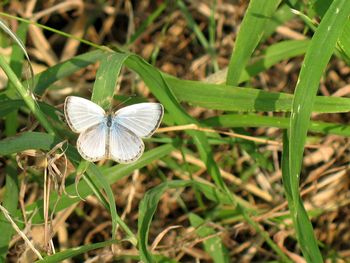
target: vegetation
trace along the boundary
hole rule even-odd
[[[350,260],[349,245],[349,182],[347,178],[350,128],[348,124],[350,105],[349,93],[350,65],[350,6],[347,0],[323,0],[301,1],[290,0],[212,1],[111,1],[5,1],[1,4],[0,95],[0,211],[0,262],[82,262],[140,262],[346,262]],[[109,110],[143,101],[158,101],[164,105],[165,113],[162,124],[153,137],[145,140],[146,150],[140,159],[130,164],[119,164],[107,159],[93,164],[83,160],[75,148],[77,136],[67,126],[63,112],[63,103],[67,95],[82,96]]]

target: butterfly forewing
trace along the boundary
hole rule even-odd
[[[77,143],[77,148],[82,157],[87,160],[94,162],[106,158],[110,158],[121,163],[129,163],[137,160],[142,154],[144,150],[144,144],[141,137],[150,137],[158,127],[162,118],[164,109],[162,105],[158,103],[142,103],[128,106],[119,110],[114,114],[108,114],[98,105],[88,100],[78,97],[70,96],[66,98],[64,107],[66,119],[71,129],[75,132],[80,133]]]
[[[123,126],[136,135],[140,137],[150,137],[159,126],[163,115],[164,110],[162,105],[158,103],[140,103],[125,107],[117,111],[114,116],[113,121]]]
[[[71,129],[75,132],[80,133],[95,125],[100,123],[104,121],[105,115],[105,111],[101,107],[94,103],[90,101],[83,98],[72,96],[68,96],[65,101],[64,108],[66,119]]]
[[[106,149],[108,144],[107,139],[108,132],[108,128],[105,119],[100,123],[92,126],[80,134],[77,143],[77,148],[82,157],[87,160],[94,162],[103,159],[107,157]]]
[[[113,122],[110,128],[109,137],[109,158],[110,158],[120,163],[129,163],[137,160],[142,154],[144,150],[144,144],[142,140],[136,135],[131,131],[117,122]]]

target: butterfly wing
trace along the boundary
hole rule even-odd
[[[163,116],[164,110],[163,106],[158,103],[140,103],[125,107],[117,111],[112,121],[116,122],[126,128],[130,131],[136,135],[140,137],[150,137],[159,126]]]
[[[100,123],[104,120],[105,116],[105,111],[101,107],[94,103],[86,99],[79,97],[72,96],[68,96],[65,101],[64,108],[65,116],[68,124],[73,131],[77,133],[81,133],[91,127]]]
[[[108,128],[105,120],[97,124],[92,126],[86,130],[81,133],[77,141],[77,147],[78,151],[83,158],[89,161],[94,162],[106,158],[106,155]]]
[[[142,154],[144,150],[144,144],[142,140],[135,134],[131,131],[125,127],[114,121],[111,126],[109,137],[109,158],[110,158],[120,163],[129,163],[137,160]]]

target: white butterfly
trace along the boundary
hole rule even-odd
[[[120,163],[129,163],[137,160],[142,154],[144,150],[144,144],[141,137],[150,137],[159,126],[163,116],[164,110],[162,105],[158,103],[140,103],[125,107],[113,113],[107,113],[98,105],[86,99],[73,96],[68,96],[65,101],[64,108],[65,116],[68,124],[73,131],[80,134],[77,143],[77,148],[82,157],[87,160],[93,162],[106,158],[115,160]]]

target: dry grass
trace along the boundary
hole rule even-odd
[[[350,260],[349,151],[349,139],[338,136],[320,136],[316,134],[310,144],[317,144],[317,148],[307,147],[304,162],[302,185],[302,195],[307,208],[315,213],[313,223],[318,240],[324,245],[324,250],[335,251],[346,260]],[[239,144],[213,146],[215,158],[221,168],[224,179],[238,195],[252,206],[267,211],[262,215],[254,217],[276,242],[280,248],[296,262],[304,262],[293,238],[294,233],[288,226],[291,220],[282,218],[289,213],[281,181],[280,158],[280,148],[266,142],[258,146],[258,154],[272,153],[266,158],[273,167],[258,166],[255,157]],[[31,1],[11,1],[2,8],[5,12],[34,19],[41,23],[100,44],[111,45],[124,43],[157,5],[157,1],[105,1],[104,6],[88,1]],[[159,50],[154,64],[163,71],[184,79],[205,80],[212,72],[210,58],[195,39],[180,11],[171,9],[149,26],[129,49],[151,61],[155,51]],[[151,250],[163,253],[182,262],[211,262],[210,258],[201,245],[204,239],[197,235],[194,228],[189,225],[187,215],[178,199],[179,195],[189,211],[200,212],[203,208],[197,206],[194,190],[177,190],[167,191],[162,198],[150,231],[150,242],[154,241]],[[30,226],[30,219],[27,220],[26,234],[34,244],[43,244],[44,232],[54,236],[54,245],[58,250],[110,239],[111,225],[109,213],[93,195],[84,201],[53,216],[52,222],[45,225],[52,230],[43,231],[43,226]],[[170,178],[189,178],[189,174],[172,170],[160,159],[155,163],[120,180],[113,185],[118,210],[130,227],[137,230],[138,205],[145,192],[161,182],[160,175]],[[236,217],[222,217],[209,224],[215,229],[229,251],[232,262],[258,262],[274,259],[274,255],[258,234]],[[61,61],[87,51],[87,47],[72,39],[67,39],[30,25],[27,48],[32,60],[35,74]],[[246,1],[218,1],[216,35],[217,61],[221,69],[227,66],[232,50],[236,33],[246,8]],[[293,92],[301,63],[300,57],[279,64],[256,77],[250,84],[271,91]],[[80,71],[67,79],[56,84],[60,87],[45,94],[42,99],[56,106],[67,95],[74,92],[89,98],[97,64]],[[349,96],[350,71],[342,62],[334,61],[329,66],[327,80],[321,83],[320,93],[324,95]],[[85,254],[85,262],[111,262],[115,255],[136,255],[137,251],[124,242],[113,247]],[[125,95],[141,94],[145,97],[151,97],[144,83],[136,82],[136,75],[124,69],[118,93]],[[301,39],[303,26],[298,20],[292,20],[279,28],[267,43],[277,42],[282,39]],[[191,0],[190,10],[198,25],[205,31],[208,27],[211,6],[205,1]],[[25,206],[47,194],[34,180],[23,180],[21,204]],[[25,262],[30,252],[22,240],[14,235],[7,262]],[[192,175],[200,180],[210,181],[203,162],[192,155],[185,157],[187,162],[198,165],[201,169]],[[275,128],[248,129],[251,137],[258,136],[281,137],[281,131]],[[349,114],[314,115],[312,119],[344,123],[349,123]],[[217,115],[215,111],[185,106],[189,113],[196,118],[201,119]],[[22,160],[26,167],[40,173],[47,169],[37,168],[28,157]],[[172,157],[176,162],[183,163],[183,157],[180,152],[173,152]],[[182,131],[166,130],[169,136],[183,136]],[[26,119],[20,119],[23,129],[28,129]],[[0,49],[1,54],[10,52],[10,46]],[[8,21],[13,29],[17,28],[17,21]],[[19,177],[26,177],[25,169],[19,171]],[[4,186],[3,173],[1,169],[0,186]],[[233,164],[229,159],[232,154],[236,160]],[[72,167],[68,165],[68,173],[72,172]]]

